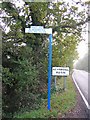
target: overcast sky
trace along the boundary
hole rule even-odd
[[[81,41],[78,47],[77,46],[77,50],[79,54],[79,58],[83,58],[83,57],[88,51],[88,43],[87,45],[88,41],[88,32],[82,32],[82,35],[85,41]],[[71,5],[72,2],[72,0],[63,0],[70,3]],[[82,6],[79,6],[79,11],[81,11],[83,9]],[[89,25],[87,25],[85,30],[83,30],[83,31],[87,30],[85,31],[88,31],[88,27],[87,26]],[[83,2],[90,1],[90,0],[81,0]],[[73,1],[78,2],[80,0],[73,0]],[[87,10],[87,9],[86,8],[86,10]]]

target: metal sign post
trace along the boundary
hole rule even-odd
[[[52,58],[52,34],[50,34],[49,37],[49,52],[48,50],[49,54],[48,64],[49,62],[48,67],[48,110],[50,110],[50,101],[51,87],[51,72]]]
[[[64,84],[63,87],[65,91],[66,89],[66,77],[64,75]]]
[[[52,60],[52,28],[43,28],[43,26],[31,26],[31,28],[25,28],[25,33],[38,33],[36,34],[40,33],[45,34],[49,34],[49,48],[48,55],[49,53],[48,57],[49,55],[48,60],[48,110],[50,110],[51,106],[50,108],[50,103],[51,89],[51,74]]]
[[[56,75],[55,77],[55,91],[56,89]]]

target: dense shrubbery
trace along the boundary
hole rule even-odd
[[[2,77],[3,75],[2,83],[3,91],[2,89],[3,94],[2,99],[3,105],[2,103],[3,117],[13,117],[14,113],[22,111],[29,111],[33,109],[37,109],[38,108],[42,98],[46,98],[47,96],[47,85],[48,53],[48,37],[47,35],[35,34],[27,34],[25,33],[25,29],[26,27],[41,25],[39,26],[52,27],[53,29],[53,42],[53,66],[70,66],[72,69],[73,61],[76,58],[77,54],[75,50],[77,45],[79,41],[81,27],[81,23],[79,27],[76,26],[80,23],[77,22],[82,22],[82,16],[84,16],[82,11],[80,14],[77,11],[78,8],[74,6],[69,7],[69,5],[64,3],[65,2],[53,3],[48,3],[50,2],[44,3],[34,3],[24,2],[24,5],[21,7],[16,7],[15,2],[13,3],[6,2],[2,2],[2,11],[5,12],[6,17],[3,17],[2,20],[5,24],[5,26],[9,26],[10,28],[9,32],[5,34],[5,30],[3,28],[2,45],[3,46],[2,53],[2,60],[3,58],[2,64],[3,68]],[[78,21],[72,17],[72,13],[75,17],[79,14],[79,19],[81,21]]]
[[[29,47],[25,46],[26,47],[21,47],[20,50],[18,57],[19,57],[17,61],[13,61],[12,64],[16,67],[11,66],[8,68],[3,67],[3,111],[4,116],[10,117],[10,116],[12,117],[14,112],[16,111],[31,110],[34,108],[38,108],[39,105],[41,100],[40,98],[46,95],[43,94],[46,94],[47,90],[46,86],[47,82],[44,78],[47,78],[44,76],[48,74],[45,74],[44,68],[45,64],[43,67],[43,69],[38,68],[40,65],[41,64],[40,61],[36,63],[36,64],[33,64],[35,58],[31,56],[33,56],[33,52]],[[39,70],[41,70],[41,73],[39,73]],[[25,55],[23,54],[24,52],[25,54]],[[43,77],[42,75],[43,73]],[[45,87],[45,91],[44,89]],[[38,66],[37,64],[38,63]],[[39,79],[40,78],[42,79]]]
[[[28,104],[28,103],[27,99],[24,98],[28,98],[29,101],[29,98],[32,98],[32,102],[33,101],[36,99],[31,96],[35,93],[32,93],[30,96],[30,90],[34,91],[33,90],[33,84],[36,90],[36,87],[35,87],[37,83],[36,81],[37,75],[38,74],[36,69],[34,65],[33,67],[32,65],[26,57],[25,59],[21,60],[20,59],[17,61],[13,61],[12,65],[16,63],[15,68],[11,69],[13,68],[3,68],[3,108],[4,112],[10,114],[16,111],[14,110],[17,109],[21,107],[21,106],[23,107],[27,107],[27,105],[30,107]],[[8,110],[10,111],[7,111]]]

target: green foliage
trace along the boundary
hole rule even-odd
[[[62,1],[57,3],[51,2],[24,2],[23,6],[17,7],[16,6],[17,2],[16,4],[14,1],[12,3],[8,2],[2,2],[2,12],[5,13],[6,17],[2,17],[2,22],[5,23],[5,27],[9,27],[10,29],[8,33],[6,33],[2,25],[3,30],[2,43],[3,48],[2,51],[2,56],[3,62],[2,60],[3,72],[3,109],[4,117],[13,117],[14,113],[18,111],[26,111],[38,108],[42,98],[46,98],[47,96],[47,79],[48,57],[48,35],[34,34],[25,33],[25,29],[26,27],[30,27],[32,25],[38,25],[43,26],[47,28],[51,27],[53,30],[53,66],[70,66],[72,69],[73,61],[77,55],[76,50],[75,50],[78,43],[80,39],[81,31],[82,24],[80,23],[84,21],[84,16],[83,12],[79,12],[77,7],[73,6],[70,7],[69,4],[66,3]],[[75,16],[79,16],[79,20],[77,17]],[[23,45],[21,44],[25,44],[25,46]]]
[[[70,77],[68,77],[67,80],[67,90],[65,91],[62,90],[62,91],[59,90],[51,95],[51,109],[49,112],[47,109],[47,99],[44,99],[42,104],[38,110],[34,110],[30,112],[25,113],[25,112],[20,114],[20,113],[15,116],[15,118],[56,118],[61,117],[58,115],[61,115],[62,116],[74,107],[76,103],[76,94],[75,90],[74,85]],[[61,79],[58,78],[57,81],[57,87],[60,88],[61,86],[62,83],[63,85],[63,78]]]
[[[76,49],[76,47],[78,44],[78,40],[76,36],[72,35],[68,36],[68,34],[66,37],[62,36],[62,38],[58,36],[59,37],[55,39],[57,40],[52,43],[54,43],[53,46],[53,66],[69,66],[71,69],[73,66],[73,60],[77,59],[78,55],[75,49]]]
[[[25,108],[30,109],[32,109],[33,105],[35,108],[36,101],[38,101],[38,94],[39,94],[37,90],[39,86],[38,87],[39,81],[37,81],[38,73],[38,71],[37,71],[35,66],[31,66],[33,65],[26,59],[25,60],[19,61],[18,60],[19,67],[18,67],[16,71],[15,69],[16,76],[15,74],[17,81],[18,79],[17,89],[18,87],[18,95],[20,95],[20,103],[19,110],[21,107],[21,109]]]
[[[4,83],[9,86],[12,87],[13,85],[14,78],[14,74],[9,71],[9,68],[3,68],[3,83]]]
[[[14,112],[16,111],[12,111],[14,110],[17,109],[17,110],[21,108],[23,109],[24,108],[32,108],[32,106],[36,106],[35,103],[36,100],[37,102],[38,94],[37,95],[38,91],[37,92],[39,81],[37,81],[38,71],[36,70],[36,66],[31,64],[30,59],[27,59],[27,53],[23,58],[21,53],[21,60],[19,59],[18,61],[14,61],[12,62],[16,65],[15,70],[14,68],[11,72],[10,68],[3,68],[3,102],[4,100],[3,106],[4,104],[3,109],[5,114],[4,116],[8,117],[8,114],[10,117],[10,113],[13,117],[13,112]],[[6,110],[6,108],[7,110],[9,106],[9,111]],[[13,110],[12,110],[12,108],[13,106]],[[25,50],[24,47],[23,49]],[[29,102],[32,101],[31,103]],[[18,57],[20,57],[19,55]],[[14,102],[11,102],[12,101]]]

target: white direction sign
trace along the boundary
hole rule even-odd
[[[42,26],[31,26],[31,28],[25,28],[25,33],[35,33],[48,34],[52,34],[52,28],[45,28]]]
[[[52,70],[52,75],[55,76],[68,76],[69,74],[69,67],[53,67]]]

